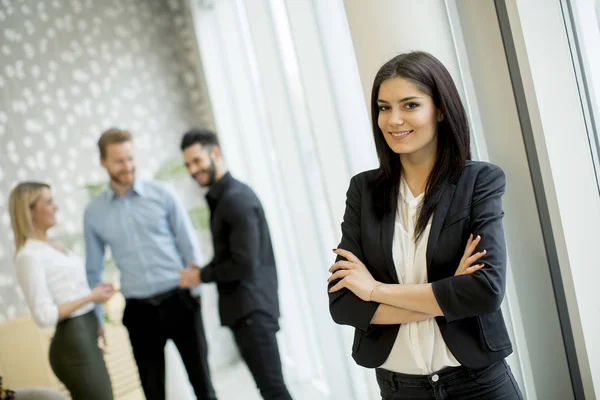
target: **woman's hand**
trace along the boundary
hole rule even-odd
[[[111,283],[100,283],[92,289],[91,294],[91,298],[92,302],[99,304],[105,303],[107,301],[116,293],[116,290]]]
[[[372,292],[380,283],[376,281],[366,267],[354,254],[349,251],[341,249],[334,249],[334,253],[344,257],[347,261],[340,260],[333,265],[329,270],[332,274],[327,281],[330,282],[341,279],[338,283],[329,289],[330,294],[343,288],[347,288],[364,301],[371,301],[370,297]]]
[[[477,253],[473,254],[475,250],[481,239],[481,236],[478,235],[474,240],[472,233],[470,236],[462,258],[458,267],[455,273],[455,276],[473,273],[482,268],[483,268],[484,264],[483,263],[474,265],[473,264],[487,253],[487,251],[483,250]]]

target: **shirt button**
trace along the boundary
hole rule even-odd
[[[436,374],[434,374],[431,378],[432,381],[434,382],[438,382],[439,380],[439,376]]]

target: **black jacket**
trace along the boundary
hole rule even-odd
[[[278,285],[275,260],[266,219],[261,203],[251,188],[235,179],[228,173],[209,189],[206,197],[211,213],[211,229],[213,238],[214,256],[213,261],[201,270],[201,282],[216,282],[219,294],[219,312],[222,325],[233,326],[237,321],[255,311],[262,311],[277,319],[279,315],[278,292]]]
[[[501,199],[505,189],[505,175],[499,167],[486,163],[468,161],[456,185],[447,182],[435,211],[426,252],[428,281],[432,283],[433,292],[444,316],[435,318],[449,350],[462,365],[471,368],[484,367],[504,358],[513,351],[500,307],[504,296],[506,283],[506,248],[502,223],[503,213]],[[376,280],[391,284],[399,284],[392,257],[392,245],[394,230],[395,210],[381,219],[376,216],[369,183],[376,171],[367,171],[352,178],[347,194],[346,209],[342,226],[342,240],[338,247],[352,252],[366,265]],[[369,325],[379,303],[362,301],[346,288],[329,295],[330,312],[335,322],[356,327],[352,355],[359,365],[372,368],[380,366],[387,358],[393,346],[400,325]],[[487,253],[480,261],[486,265],[479,271],[469,275],[454,276],[471,233],[482,236],[477,252],[486,248]]]

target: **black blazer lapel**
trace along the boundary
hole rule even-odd
[[[437,205],[434,212],[433,219],[427,246],[426,255],[426,260],[427,268],[429,269],[431,264],[433,253],[436,249],[438,240],[451,203],[456,187],[454,184],[446,183],[441,193],[440,200]]]
[[[381,238],[380,242],[382,247],[383,255],[385,261],[385,265],[394,281],[394,283],[399,283],[396,269],[394,264],[392,251],[393,249],[393,238],[395,226],[395,218],[397,205],[394,205],[392,211],[384,216],[381,223]]]

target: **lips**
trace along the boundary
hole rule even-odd
[[[403,138],[407,136],[413,132],[413,130],[408,130],[406,131],[399,131],[391,132],[390,130],[389,134],[395,139],[399,139]]]

